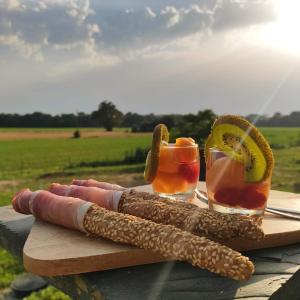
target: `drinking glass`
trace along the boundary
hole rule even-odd
[[[156,175],[152,183],[153,191],[163,197],[175,198],[179,200],[185,200],[193,196],[195,190],[199,179],[200,168],[199,151],[197,144],[192,145],[180,146],[170,143],[166,144],[162,143],[160,147],[159,157]]]
[[[241,163],[231,158],[229,153],[223,152],[215,148],[210,148],[206,163],[206,184],[209,202],[209,208],[224,213],[236,213],[254,216],[262,216],[264,212],[269,194],[271,182],[271,177],[259,183],[247,183],[244,178],[245,166]]]

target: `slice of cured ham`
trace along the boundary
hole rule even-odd
[[[117,184],[112,184],[105,182],[100,182],[93,179],[83,180],[74,179],[72,183],[74,185],[90,187],[96,187],[101,188],[105,190],[112,190],[123,191],[127,189]]]
[[[49,191],[57,195],[66,196],[77,197],[82,199],[86,201],[92,202],[104,208],[109,210],[118,211],[118,207],[121,196],[123,192],[119,190],[107,190],[96,187],[92,187],[72,185],[69,186],[65,185],[61,185],[57,183],[50,184]]]
[[[37,191],[33,192],[26,188],[15,195],[12,201],[12,205],[17,212],[25,214],[31,214],[38,218],[48,222],[69,228],[84,231],[83,224],[83,218],[89,208],[92,204],[81,199],[56,195],[47,191]]]

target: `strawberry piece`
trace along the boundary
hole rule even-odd
[[[214,197],[217,202],[233,206],[241,205],[241,192],[239,189],[233,188],[227,187],[229,188],[223,188],[219,190],[215,193]]]
[[[264,206],[264,205],[267,200],[267,198],[264,193],[261,192],[261,191],[254,187],[249,186],[243,190],[242,193],[243,194],[242,201],[242,207],[249,209],[256,209],[261,207]]]
[[[194,183],[199,180],[200,167],[199,163],[194,163],[192,164],[180,164],[179,169],[179,174],[189,183]]]

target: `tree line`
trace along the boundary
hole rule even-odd
[[[0,113],[0,127],[43,127],[47,128],[58,127],[96,127],[101,126],[110,132],[115,127],[130,127],[132,132],[151,132],[157,123],[163,123],[167,125],[169,129],[174,128],[174,135],[176,135],[176,128],[180,128],[181,134],[183,130],[187,135],[189,132],[204,133],[210,126],[212,121],[216,118],[216,114],[211,110],[206,110],[200,111],[195,114],[165,114],[161,115],[149,114],[143,115],[136,113],[130,112],[123,114],[111,101],[102,101],[97,109],[90,114],[81,112],[76,114],[68,114],[52,115],[40,112],[36,112],[22,115],[18,114],[10,114]],[[259,126],[300,127],[300,111],[294,111],[288,115],[284,115],[277,113],[270,117],[263,115],[258,115],[252,114],[245,117],[250,121]]]
[[[258,126],[273,127],[300,127],[300,111],[294,111],[287,115],[284,115],[278,112],[273,115],[273,116],[269,117],[265,115],[261,115],[251,114],[245,117],[250,121],[253,122]]]

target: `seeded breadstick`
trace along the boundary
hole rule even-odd
[[[223,214],[196,206],[196,205],[174,200],[167,199],[148,193],[132,190],[123,193],[119,202],[118,211],[124,213],[133,215],[154,221],[158,223],[173,225],[183,230],[189,231],[200,236],[204,234],[219,239],[228,239],[236,237],[242,237],[254,240],[261,240],[264,236],[263,230],[249,217],[232,214]]]
[[[216,239],[228,239],[236,237],[244,237],[249,239],[260,240],[264,235],[262,230],[251,218],[238,215],[227,215],[201,208],[195,205],[179,201],[162,198],[156,195],[144,192],[139,192],[135,190],[127,191],[105,190],[98,187],[52,184],[49,189],[54,194],[77,197],[96,204],[107,209],[130,214],[164,224],[173,225],[183,230],[189,231],[197,235],[207,235]]]
[[[137,217],[106,210],[96,205],[92,205],[86,213],[83,223],[85,230],[93,234],[119,242],[125,243],[133,245],[156,252],[165,257],[171,257],[177,260],[186,261],[197,267],[205,268],[212,272],[237,280],[244,280],[249,279],[254,270],[253,264],[247,257],[243,256],[238,252],[212,241],[204,237],[199,237],[170,225],[164,225],[153,222]]]
[[[163,225],[137,217],[107,210],[89,202],[76,198],[56,195],[46,191],[40,191],[32,192],[28,189],[21,191],[14,196],[12,203],[15,210],[21,213],[28,214],[32,214],[38,219],[67,227],[73,229],[110,239],[116,242],[126,243],[156,252],[163,256],[189,262],[194,265],[237,280],[249,279],[254,269],[252,262],[248,258],[243,256],[238,252],[209,240],[204,237],[199,237],[170,225]]]

